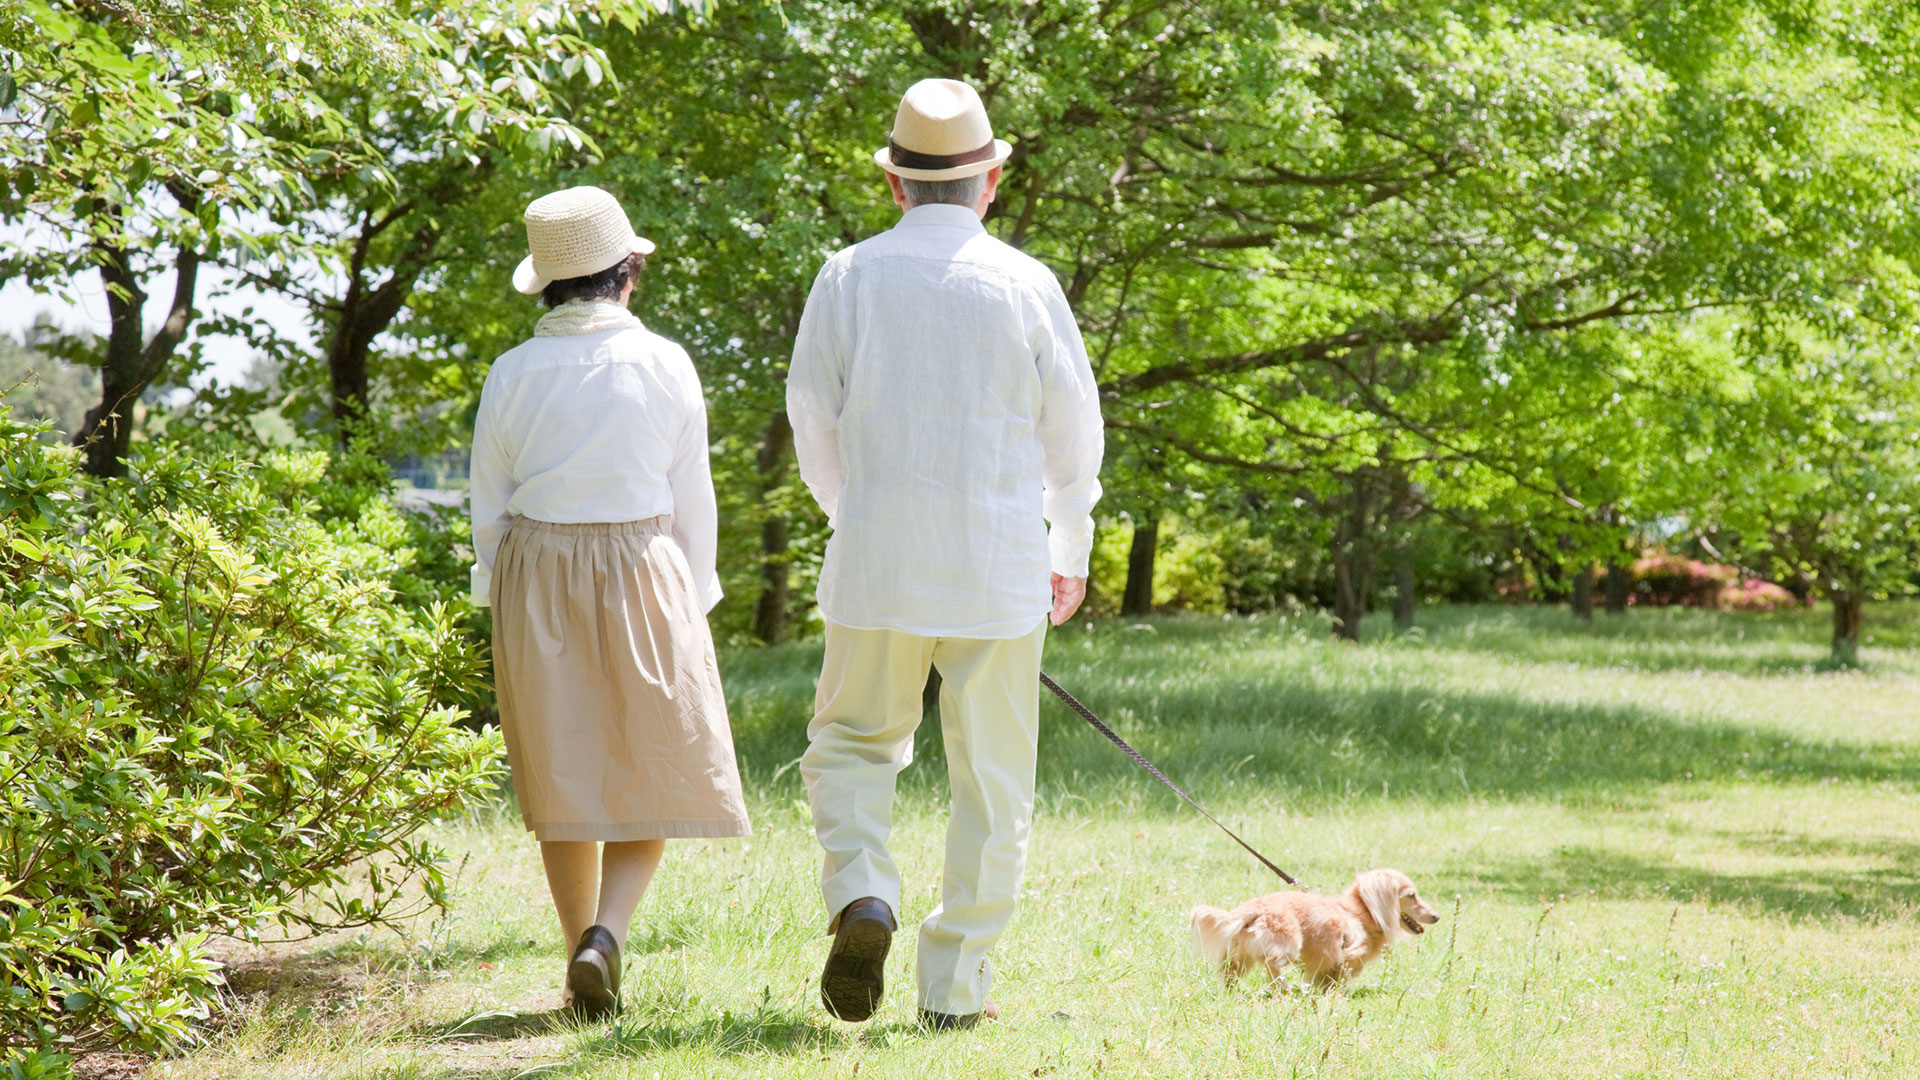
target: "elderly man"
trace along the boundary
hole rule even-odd
[[[930,665],[942,675],[940,713],[953,793],[941,899],[920,929],[917,969],[920,1020],[936,1029],[965,1028],[992,1014],[990,951],[1013,917],[1032,819],[1040,661],[1046,625],[1066,622],[1084,597],[1104,437],[1096,387],[1071,309],[1047,268],[987,234],[982,225],[1011,147],[994,137],[978,94],[961,82],[935,79],[917,83],[903,97],[888,145],[875,155],[904,214],[895,228],[834,255],[817,276],[799,328],[787,387],[800,473],[833,527],[817,595],[826,626],[825,656],[802,770],[825,859],[823,888],[833,941],[821,982],[823,1004],[841,1020],[865,1020],[878,1004],[901,891],[899,871],[887,851],[896,775],[909,761]]]

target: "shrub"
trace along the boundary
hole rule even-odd
[[[257,467],[230,446],[147,445],[133,460],[129,479],[102,484],[76,474],[72,451],[47,446],[0,408],[0,1034],[21,1076],[57,1070],[59,1052],[104,1047],[157,1049],[185,1039],[209,1010],[219,975],[202,950],[207,933],[249,935],[271,925],[302,932],[386,922],[447,900],[442,853],[414,836],[426,821],[465,808],[489,788],[498,768],[498,733],[462,730],[455,702],[478,694],[482,662],[446,604],[416,609],[396,601],[394,583],[418,574],[403,524],[373,504],[322,511],[311,495],[329,490],[327,455],[278,452]]]
[[[1795,605],[1797,601],[1790,591],[1778,585],[1756,578],[1748,578],[1723,589],[1718,599],[1718,606],[1731,610],[1757,612],[1771,612],[1780,608]]]
[[[1735,566],[1707,563],[1672,554],[1656,554],[1641,558],[1633,564],[1634,588],[1629,603],[1657,606],[1685,606],[1759,612],[1770,612],[1797,602],[1791,592],[1780,586],[1757,578],[1743,578]]]
[[[1221,539],[1218,533],[1210,535],[1184,517],[1171,515],[1161,521],[1151,601],[1156,609],[1173,609],[1213,614],[1224,611],[1225,566],[1220,551]]]
[[[1245,526],[1207,532],[1191,520],[1175,514],[1160,518],[1153,577],[1152,604],[1155,609],[1216,613],[1226,610],[1224,602],[1227,577],[1222,551],[1245,539]],[[1133,523],[1122,520],[1098,529],[1089,562],[1089,600],[1085,610],[1089,616],[1118,614],[1129,574],[1129,553],[1134,533]]]
[[[1641,558],[1633,564],[1632,570],[1635,581],[1633,603],[1657,606],[1687,606],[1713,608],[1718,606],[1722,592],[1738,580],[1738,570],[1730,566],[1706,563],[1673,554],[1655,554]]]

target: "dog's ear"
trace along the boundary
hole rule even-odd
[[[1395,871],[1384,869],[1364,871],[1356,880],[1353,887],[1354,892],[1390,941],[1406,936],[1400,920],[1399,898],[1402,879]]]

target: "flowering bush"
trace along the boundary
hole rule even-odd
[[[1679,605],[1715,609],[1767,612],[1797,602],[1789,590],[1758,578],[1743,578],[1736,567],[1699,561],[1673,554],[1656,554],[1641,558],[1633,564],[1634,588],[1628,603],[1661,606]]]
[[[273,454],[258,466],[232,447],[146,446],[126,480],[100,484],[77,473],[72,450],[47,446],[0,408],[0,1075],[58,1075],[65,1052],[98,1047],[158,1048],[184,1040],[210,1007],[219,975],[202,950],[208,933],[245,935],[269,924],[309,931],[382,922],[446,899],[441,852],[413,836],[429,819],[465,808],[489,788],[498,768],[498,733],[465,731],[451,702],[475,697],[482,663],[445,605],[417,608],[396,602],[392,584],[412,573],[405,532],[381,499],[348,516],[318,513],[330,463],[327,454]]]
[[[1736,582],[1739,576],[1735,567],[1706,563],[1673,554],[1658,554],[1641,558],[1634,563],[1632,568],[1635,581],[1632,602],[1655,606],[1689,606],[1711,608],[1718,607],[1721,592]]]
[[[1769,612],[1798,603],[1793,594],[1781,586],[1756,578],[1747,578],[1722,590],[1719,599],[1719,606],[1732,610],[1762,612]]]

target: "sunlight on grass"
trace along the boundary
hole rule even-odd
[[[1656,610],[1578,628],[1560,611],[1485,608],[1423,612],[1419,634],[1338,646],[1313,619],[1113,621],[1054,634],[1047,669],[1257,845],[1319,890],[1341,889],[1359,869],[1388,864],[1410,873],[1444,918],[1429,935],[1400,947],[1344,992],[1226,991],[1187,949],[1184,913],[1196,901],[1230,905],[1279,884],[1054,702],[1044,706],[1040,798],[1025,899],[997,960],[1004,1021],[969,1034],[933,1037],[912,1027],[912,934],[897,939],[888,998],[875,1022],[842,1026],[820,1011],[813,982],[824,951],[816,856],[796,775],[818,646],[735,653],[723,658],[757,834],[746,840],[676,842],[633,931],[625,1015],[585,1028],[556,1016],[561,951],[533,845],[507,807],[441,832],[466,859],[456,911],[442,923],[281,956],[239,959],[236,1017],[197,1052],[155,1065],[154,1076],[421,1078],[764,1076],[958,1077],[1019,1076],[1895,1077],[1919,1074],[1920,979],[1909,960],[1920,944],[1920,665],[1909,650],[1920,615],[1914,605],[1873,610],[1868,622],[1897,643],[1869,648],[1865,672],[1822,672],[1822,623],[1806,612],[1765,618]],[[926,724],[902,788],[895,852],[907,874],[903,925],[922,919],[935,898],[946,794],[937,728]]]

